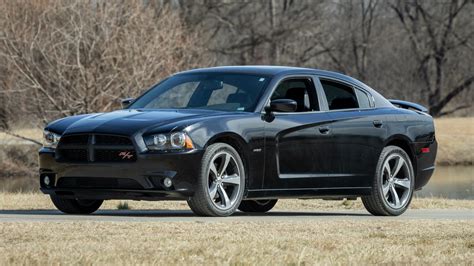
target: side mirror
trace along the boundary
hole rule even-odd
[[[126,99],[121,99],[121,102],[122,108],[126,108],[136,99],[134,98],[124,98]]]
[[[273,100],[270,102],[270,106],[265,107],[265,111],[268,113],[273,111],[282,112],[295,112],[297,109],[297,102],[291,99],[275,99],[277,100]]]

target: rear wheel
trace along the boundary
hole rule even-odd
[[[242,201],[238,209],[243,212],[253,212],[262,213],[267,212],[273,208],[276,205],[277,201],[276,199],[274,200],[248,200]]]
[[[93,200],[71,199],[66,199],[51,195],[51,199],[56,208],[62,212],[69,214],[90,214],[98,210],[102,204],[104,200]]]
[[[396,146],[388,146],[383,149],[378,162],[377,168],[372,187],[372,192],[370,196],[361,197],[365,207],[371,214],[385,216],[396,216],[405,212],[410,204],[413,195],[414,187],[414,170],[410,159],[404,150]]]
[[[243,196],[245,185],[245,171],[243,163],[237,151],[230,145],[223,143],[217,143],[209,146],[203,156],[200,174],[198,178],[194,195],[188,201],[188,205],[195,214],[205,216],[227,216],[231,215],[235,212],[241,201]]]

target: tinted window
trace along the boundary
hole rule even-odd
[[[197,82],[187,82],[178,85],[172,89],[165,91],[161,96],[154,99],[147,104],[146,107],[151,109],[168,108],[185,108],[189,102],[191,97],[195,91],[199,83]]]
[[[361,90],[357,89],[355,89],[355,90],[357,97],[360,109],[361,108],[368,108],[372,107],[370,105],[369,97],[366,93]]]
[[[326,80],[321,80],[322,85],[328,102],[329,110],[348,109],[355,108],[359,107],[356,95],[353,88],[340,83],[330,81]]]
[[[192,108],[207,109],[227,111],[254,111],[256,105],[269,81],[269,77],[243,74],[213,73],[206,73],[204,74],[182,74],[174,76],[157,85],[141,97],[128,108],[133,109],[188,109]]]
[[[224,102],[226,102],[229,97],[230,96],[236,93],[237,93],[238,88],[234,86],[232,86],[228,84],[224,84],[222,89],[213,91],[208,102],[208,105],[212,105],[217,104]]]
[[[271,96],[271,100],[280,99],[291,99],[297,102],[297,112],[302,112],[319,110],[319,106],[317,100],[314,87],[312,80],[308,78],[309,79],[291,79],[282,81],[277,87]]]

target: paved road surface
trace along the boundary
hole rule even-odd
[[[232,221],[302,221],[325,220],[395,220],[415,220],[420,219],[443,220],[469,220],[474,221],[474,210],[410,210],[401,216],[397,217],[375,217],[370,215],[364,211],[320,211],[316,212],[300,211],[272,211],[266,214],[252,215],[241,213],[237,213],[230,217],[221,218],[207,217],[198,217],[193,215],[190,211],[178,210],[171,211],[169,210],[103,210],[91,215],[65,215],[55,210],[0,210],[0,222],[38,221],[39,222],[62,221],[105,221],[128,222],[166,222],[189,221],[211,222]]]

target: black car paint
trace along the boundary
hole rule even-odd
[[[80,177],[127,178],[136,180],[143,186],[143,190],[97,189],[64,189],[42,186],[42,192],[75,198],[123,199],[185,199],[193,194],[193,186],[200,170],[200,161],[206,147],[216,141],[230,141],[238,146],[246,167],[247,180],[245,197],[251,199],[290,197],[359,196],[369,193],[379,155],[383,147],[391,143],[403,144],[412,158],[416,175],[415,188],[419,189],[427,183],[433,172],[437,146],[432,118],[424,113],[395,107],[378,93],[361,82],[341,74],[311,69],[283,67],[218,67],[188,71],[184,73],[214,72],[247,73],[266,75],[272,78],[254,112],[227,112],[203,110],[139,110],[125,109],[109,113],[74,116],[51,122],[46,129],[64,136],[78,134],[107,134],[131,137],[137,152],[137,161],[133,163],[60,163],[56,161],[54,150],[47,148],[40,149],[40,175],[55,175],[56,179],[69,176]],[[297,77],[312,78],[316,88],[320,110],[306,113],[265,113],[264,109],[274,88],[284,79]],[[371,96],[373,108],[363,109],[329,110],[318,78],[325,78],[348,84],[363,90]],[[193,141],[195,149],[191,151],[168,153],[152,152],[147,150],[142,137],[154,134],[181,130],[186,131]],[[156,186],[150,181],[151,177],[171,177],[174,186],[170,189]],[[423,147],[430,147],[430,153],[420,153]]]

